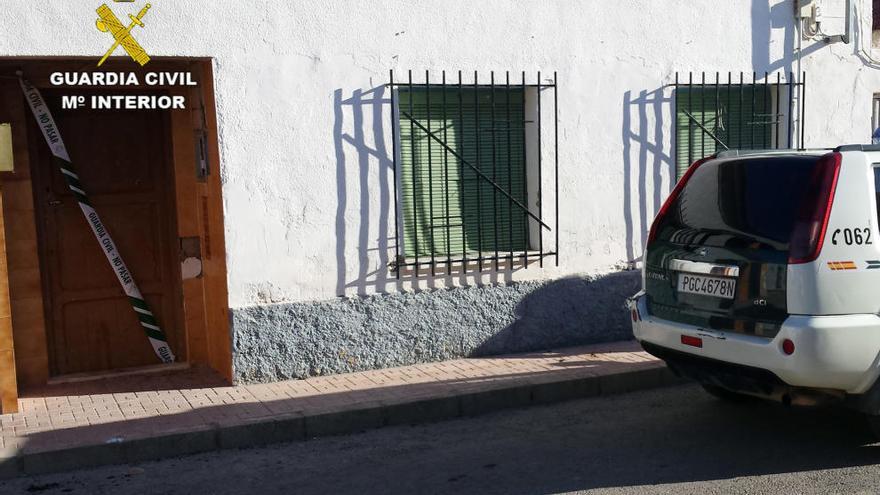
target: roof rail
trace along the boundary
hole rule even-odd
[[[850,144],[846,145],[837,146],[833,151],[837,152],[856,151],[870,152],[875,151],[880,151],[880,144]]]
[[[717,153],[717,158],[727,158],[761,154],[774,154],[797,153],[801,153],[813,151],[831,151],[831,148],[823,148],[795,149],[748,149],[744,150],[740,149],[734,149],[721,151]]]

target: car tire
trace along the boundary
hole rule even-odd
[[[875,439],[880,440],[880,415],[866,414],[865,416],[867,424],[869,428]]]
[[[731,391],[719,386],[707,384],[701,384],[704,390],[713,396],[721,400],[728,402],[742,403],[750,401],[754,399],[752,396]]]

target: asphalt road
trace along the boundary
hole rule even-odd
[[[764,403],[728,404],[708,396],[700,388],[691,385],[501,412],[484,416],[420,426],[387,428],[359,434],[248,450],[227,451],[130,466],[116,466],[72,473],[18,479],[0,485],[0,493],[217,493],[221,494],[264,493],[491,493],[522,494],[568,492],[613,493],[880,493],[880,445],[875,445],[860,416],[841,410],[797,410]]]

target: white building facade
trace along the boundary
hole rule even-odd
[[[683,164],[726,147],[833,147],[840,144],[870,142],[873,97],[880,89],[880,53],[872,48],[872,4],[864,0],[852,0],[853,27],[846,32],[847,1],[815,0],[820,17],[805,22],[812,39],[801,37],[795,2],[777,0],[568,2],[559,1],[333,2],[161,2],[155,1],[136,39],[155,60],[210,60],[219,155],[214,171],[221,181],[232,378],[238,381],[261,381],[388,366],[474,354],[495,354],[630,338],[624,299],[640,287],[637,267],[650,224]],[[96,2],[24,2],[0,0],[0,54],[6,61],[99,58],[109,41],[94,29]],[[109,3],[122,16],[142,4]]]

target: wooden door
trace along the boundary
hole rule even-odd
[[[49,102],[74,166],[93,205],[103,221],[179,359],[183,358],[179,326],[182,310],[175,232],[169,126],[167,113],[146,110],[130,111],[61,110],[58,106],[60,95],[44,90],[45,99]],[[129,302],[56,165],[40,132],[34,124],[29,132],[37,213],[52,374],[63,374],[112,370],[160,363],[147,339]]]

